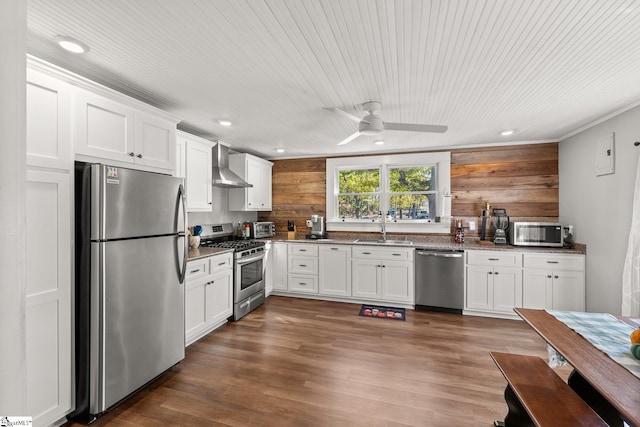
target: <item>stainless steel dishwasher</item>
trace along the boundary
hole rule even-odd
[[[455,250],[440,250],[416,248],[415,257],[415,308],[417,309],[452,312],[461,314],[463,309],[464,297],[464,252]]]

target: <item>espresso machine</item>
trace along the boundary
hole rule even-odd
[[[492,219],[495,230],[494,237],[494,244],[499,245],[507,245],[506,231],[509,225],[509,218],[506,213],[506,209],[494,208],[492,211]]]
[[[312,215],[310,220],[306,220],[306,225],[312,229],[311,233],[306,236],[309,239],[323,239],[328,237],[325,231],[324,217],[316,215]]]

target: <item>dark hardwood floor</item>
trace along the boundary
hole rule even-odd
[[[358,317],[360,305],[271,296],[264,305],[236,323],[229,323],[187,348],[186,359],[91,425],[154,426],[178,425],[185,426],[490,426],[495,419],[502,419],[507,411],[503,396],[505,381],[489,355],[490,351],[509,352],[547,357],[545,344],[524,322],[420,311],[407,310],[407,321]]]

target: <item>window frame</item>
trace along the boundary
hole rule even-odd
[[[386,232],[409,233],[450,233],[451,215],[450,174],[451,152],[431,152],[433,153],[394,154],[379,156],[369,156],[330,158],[326,159],[326,222],[328,231],[380,232],[380,220],[361,219],[343,220],[337,216],[337,202],[339,186],[338,175],[339,170],[353,169],[380,168],[380,199],[381,209],[388,211],[388,205],[392,192],[388,192],[389,188],[389,168],[396,167],[409,167],[431,165],[436,165],[436,194],[438,198],[436,217],[440,217],[440,222],[429,220],[404,220],[400,222],[386,222]]]

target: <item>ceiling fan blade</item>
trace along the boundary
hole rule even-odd
[[[443,125],[429,125],[421,124],[399,123],[394,123],[384,122],[384,130],[410,131],[419,132],[424,132],[443,133],[447,131],[448,127]]]
[[[328,107],[330,108],[324,108],[324,109],[338,114],[342,116],[351,120],[359,123],[361,120],[361,118],[336,108]]]
[[[362,134],[358,131],[357,131],[340,142],[336,145],[343,145],[347,144]]]

